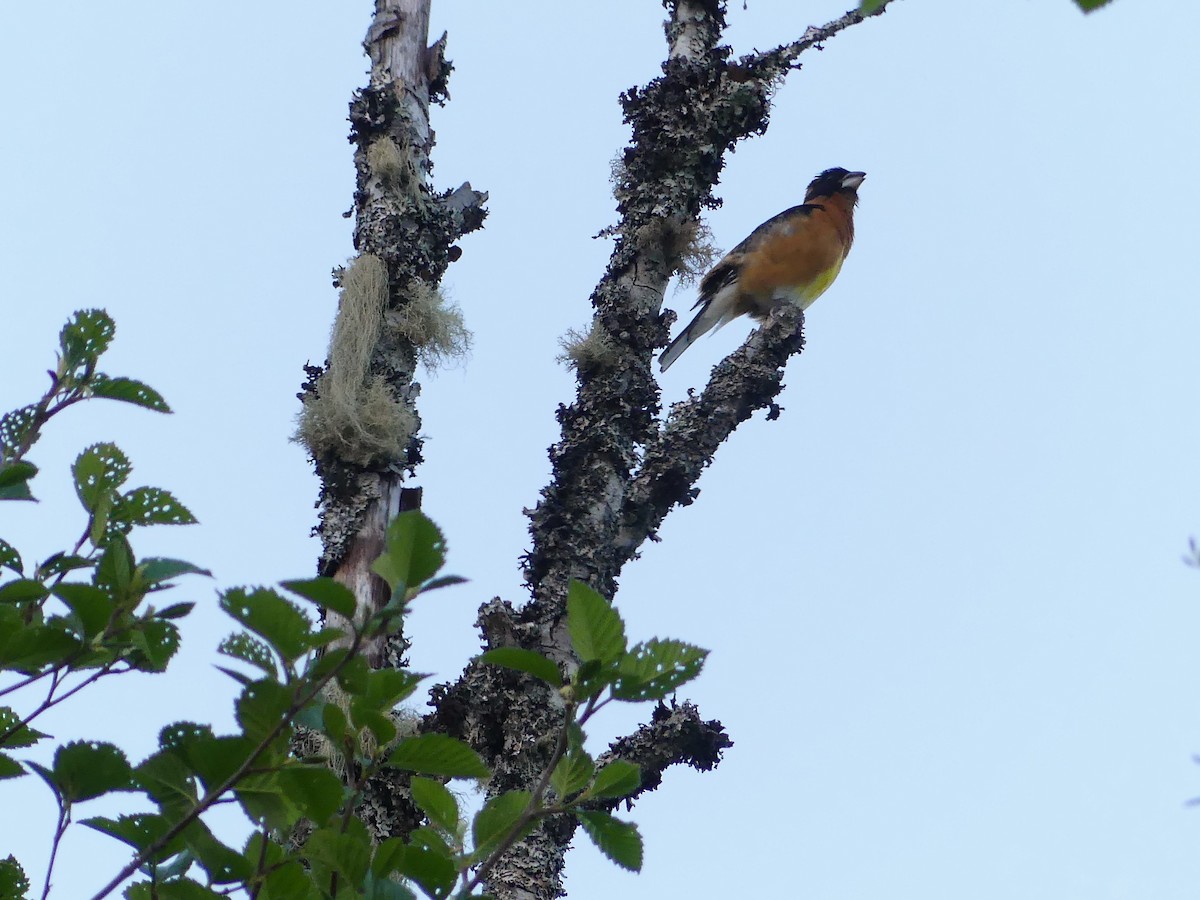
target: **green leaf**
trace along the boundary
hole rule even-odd
[[[40,581],[22,578],[10,581],[0,586],[0,603],[17,603],[36,602],[47,596],[48,590]]]
[[[141,574],[143,581],[150,585],[155,585],[168,581],[185,574],[195,574],[212,577],[212,572],[182,560],[166,558],[146,558],[138,566],[138,570]]]
[[[114,443],[98,443],[87,448],[77,457],[72,467],[77,494],[84,508],[90,513],[95,513],[104,501],[112,501],[118,488],[126,481],[133,468],[127,457]]]
[[[384,841],[377,847],[371,866],[371,874],[374,880],[381,883],[392,873],[397,873],[417,883],[429,897],[440,898],[449,897],[458,873],[455,864],[445,845],[425,838],[430,837],[428,829],[418,829],[411,837],[411,842],[407,845],[397,838],[391,838]]]
[[[251,683],[243,690],[236,703],[237,720],[247,737],[258,743],[285,722],[293,699],[292,691],[274,679],[268,678]]]
[[[312,622],[297,605],[269,589],[259,588],[248,592],[240,588],[227,591],[221,597],[221,606],[234,618],[247,628],[267,641],[284,660],[293,662],[309,650],[308,638],[312,629]]]
[[[183,602],[176,603],[154,612],[154,616],[159,619],[176,619],[185,617],[189,615],[196,605],[194,602]]]
[[[462,741],[440,734],[427,734],[408,738],[401,742],[387,762],[391,766],[428,775],[470,778],[487,778],[491,772],[476,752]]]
[[[578,811],[577,814],[585,831],[599,850],[617,865],[632,871],[640,871],[643,860],[643,846],[641,837],[635,825],[623,822],[607,813],[598,811]]]
[[[84,365],[94,366],[97,359],[108,348],[115,333],[115,323],[103,309],[77,310],[60,332],[60,346],[64,373]]]
[[[345,711],[335,703],[326,703],[322,709],[322,731],[339,749],[343,747],[350,735],[350,726]]]
[[[14,856],[11,855],[0,861],[0,898],[7,900],[26,900],[27,894],[31,886],[28,878],[19,863]]]
[[[365,689],[362,694],[365,701],[382,710],[389,710],[412,695],[421,682],[428,676],[406,670],[390,669],[381,669],[368,672]]]
[[[0,745],[9,748],[21,748],[31,746],[48,736],[24,724],[4,738]],[[0,706],[0,733],[5,733],[17,726],[22,717],[12,708],[7,706]]]
[[[126,525],[146,526],[154,524],[169,524],[178,525],[195,524],[197,520],[189,510],[185,507],[168,491],[151,487],[140,487],[123,494],[115,504],[111,513],[111,520],[115,523]]]
[[[113,377],[100,373],[95,373],[87,384],[93,397],[106,398],[129,403],[155,411],[166,413],[172,412],[164,399],[156,390],[139,381],[124,377]]]
[[[196,786],[190,770],[185,763],[184,753],[177,752],[177,748],[164,748],[141,763],[134,771],[134,780],[164,811],[178,815],[184,814],[194,806],[197,798]],[[164,729],[164,733],[177,729],[177,725]]]
[[[355,595],[344,585],[331,578],[321,577],[305,580],[294,580],[282,582],[282,587],[307,599],[321,607],[331,610],[348,619],[353,618],[357,605]]]
[[[258,668],[271,677],[277,677],[278,673],[270,647],[264,642],[243,632],[231,635],[218,646],[218,652],[240,660]]]
[[[483,653],[479,658],[482,662],[528,673],[556,687],[560,687],[563,683],[557,666],[554,662],[538,652],[515,647],[501,647]]]
[[[37,474],[38,470],[33,463],[23,460],[6,463],[0,463],[0,499],[28,500],[33,498],[27,483]],[[3,420],[0,420],[0,435],[3,431]]]
[[[134,556],[128,542],[122,537],[118,536],[109,541],[105,547],[97,567],[94,579],[96,585],[109,588],[118,601],[129,600],[135,566]]]
[[[591,780],[594,772],[594,762],[587,752],[579,750],[566,753],[559,761],[551,775],[551,783],[561,801],[585,788]]]
[[[69,555],[61,552],[53,554],[37,567],[38,578],[45,580],[80,569],[89,568],[95,566],[95,561],[78,555]]]
[[[364,900],[417,900],[417,896],[410,889],[400,882],[394,881],[389,878],[377,878],[373,873],[369,873],[364,883]]]
[[[124,895],[125,900],[223,900],[229,895],[215,891],[189,879],[165,880],[157,876],[154,881],[136,882],[127,888]]]
[[[64,602],[78,620],[82,634],[85,638],[90,639],[102,633],[111,620],[116,605],[107,592],[91,584],[63,582],[55,587],[53,593]]]
[[[386,551],[372,563],[372,571],[384,578],[394,592],[414,588],[433,577],[445,562],[445,543],[442,533],[434,523],[419,510],[400,512],[389,525],[386,536]]]
[[[94,798],[109,792],[133,790],[133,772],[123,751],[110,743],[77,741],[69,743],[59,748],[54,756],[53,775],[54,782],[62,798],[68,802],[78,802]]]
[[[305,765],[296,763],[282,768],[276,775],[279,784],[291,801],[295,803],[304,815],[320,827],[342,807],[345,789],[340,779],[326,766]]]
[[[225,736],[219,737],[198,735],[188,740],[183,750],[184,759],[210,790],[224,783],[247,762],[256,746],[256,742],[241,736]]]
[[[367,728],[374,735],[376,746],[384,746],[393,742],[397,735],[396,725],[392,718],[360,699],[356,699],[351,702],[350,711],[352,720],[357,728]]]
[[[638,701],[664,698],[682,684],[695,678],[701,670],[708,654],[707,650],[683,642],[666,639],[653,639],[637,645],[620,661],[617,680],[613,687],[613,696],[619,700]]]
[[[20,461],[16,459],[26,445],[35,442],[39,420],[39,411],[35,405],[27,405],[4,414],[0,419],[0,457],[14,460],[9,466],[20,466]],[[1,472],[6,480],[0,483],[0,487],[25,481],[32,476],[27,468],[18,468],[10,471],[7,466]],[[25,462],[25,466],[33,465]]]
[[[569,584],[567,604],[568,628],[574,649],[583,661],[597,660],[603,663],[615,662],[625,651],[626,645],[623,622],[614,608],[596,591],[579,581],[573,580]]]
[[[481,858],[512,832],[514,827],[529,807],[532,796],[529,791],[509,791],[490,798],[476,816],[472,824],[472,834],[476,858]],[[522,834],[527,833],[526,828],[531,828],[534,822],[530,821],[524,824]]]
[[[641,774],[639,766],[624,760],[615,760],[602,768],[597,772],[594,780],[586,793],[587,798],[623,798],[638,790],[641,785]]]
[[[144,850],[163,838],[170,828],[168,821],[161,815],[149,813],[139,813],[130,815],[122,815],[116,820],[101,816],[82,820],[81,824],[117,839],[140,852]]]
[[[18,777],[26,774],[19,762],[5,754],[0,753],[0,780]]]
[[[31,673],[46,665],[64,665],[70,657],[81,649],[79,641],[61,628],[48,626],[28,626],[19,631],[0,647],[0,665],[20,672]]]
[[[315,864],[321,864],[341,874],[355,888],[360,885],[369,868],[371,856],[371,848],[369,838],[354,832],[339,833],[335,828],[321,828],[311,834],[305,846],[305,855]]]
[[[173,623],[159,619],[141,619],[135,631],[130,633],[130,640],[134,648],[127,660],[137,669],[146,672],[164,672],[170,660],[178,650],[180,645],[179,630]]]
[[[459,826],[459,810],[457,800],[449,790],[440,782],[432,779],[417,776],[412,778],[410,789],[415,803],[426,813],[432,823],[450,834],[457,834]]]
[[[253,865],[237,851],[218,840],[203,821],[194,821],[183,835],[186,846],[195,856],[197,861],[205,870],[214,883],[230,883],[248,878],[253,870]]]
[[[1112,0],[1075,0],[1076,4],[1083,12],[1088,13],[1092,12],[1108,4]]]
[[[873,14],[884,6],[889,0],[863,0],[859,8],[859,13],[865,16]]]

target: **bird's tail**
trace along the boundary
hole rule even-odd
[[[729,310],[729,300],[732,295],[732,285],[718,292],[711,298],[702,298],[703,305],[699,312],[680,334],[669,344],[660,357],[660,371],[665,372],[685,350],[703,335],[723,325],[732,317]]]

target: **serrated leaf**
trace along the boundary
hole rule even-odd
[[[8,779],[18,777],[26,774],[20,763],[11,757],[3,753],[0,753],[0,780]]]
[[[615,760],[599,770],[586,793],[587,798],[622,798],[634,793],[641,785],[641,774],[639,766],[624,760]]]
[[[411,842],[406,844],[397,838],[390,838],[380,844],[371,863],[371,874],[376,882],[381,883],[393,873],[399,874],[418,884],[429,897],[440,898],[449,897],[457,875],[457,870],[448,850],[435,842],[421,840],[423,835],[428,833],[428,829],[418,829],[412,836]]]
[[[391,669],[380,669],[368,673],[365,689],[362,693],[365,701],[382,710],[389,710],[412,695],[419,685],[427,676],[405,670]]]
[[[305,855],[315,864],[321,864],[341,874],[353,888],[361,883],[367,872],[370,864],[371,852],[370,840],[355,833],[340,833],[332,828],[324,828],[313,831],[305,845]]]
[[[23,573],[23,563],[20,555],[17,550],[5,541],[0,540],[0,567],[8,568],[19,576]]]
[[[385,552],[373,562],[371,569],[386,581],[394,592],[415,588],[432,578],[444,564],[445,552],[445,540],[439,528],[418,509],[399,513],[387,527]]]
[[[440,734],[427,734],[408,738],[401,742],[387,762],[391,766],[429,775],[470,778],[487,778],[491,773],[478,754],[462,741]]]
[[[38,578],[45,580],[77,570],[92,567],[96,564],[94,560],[76,555],[61,553],[54,553],[37,567]]]
[[[0,456],[12,460],[24,446],[33,442],[39,422],[38,408],[32,404],[4,413],[0,420]],[[33,464],[20,460],[8,463],[0,472],[5,479],[0,486],[5,487],[26,481],[33,475],[28,473],[28,468]]]
[[[128,600],[135,568],[135,560],[128,541],[118,535],[107,543],[97,566],[94,581],[99,586],[108,587],[118,601]]]
[[[78,741],[69,743],[59,748],[55,754],[52,773],[55,784],[61,796],[68,802],[78,802],[94,798],[109,792],[133,790],[132,769],[123,751],[111,743]]]
[[[82,647],[75,637],[58,627],[44,626],[25,626],[0,647],[0,665],[20,672],[31,673],[46,665],[53,664],[64,664]]]
[[[164,399],[157,391],[140,381],[124,377],[113,377],[97,372],[87,383],[92,395],[99,398],[107,398],[129,403],[155,411],[166,413],[172,412]]]
[[[538,652],[516,647],[501,647],[483,653],[479,658],[482,662],[528,673],[556,687],[560,687],[563,683],[556,663]]]
[[[250,664],[262,670],[266,674],[272,677],[277,677],[278,673],[271,650],[266,643],[243,632],[228,636],[218,647],[218,652]]]
[[[85,364],[94,365],[99,356],[108,348],[115,333],[115,324],[110,316],[103,309],[76,310],[60,332],[60,347],[65,373]]]
[[[187,561],[167,558],[147,558],[142,560],[138,567],[144,581],[149,585],[156,585],[166,581],[171,580],[185,574],[196,574],[212,578],[212,572],[197,566]]]
[[[701,670],[708,654],[707,650],[679,641],[664,639],[653,639],[637,645],[620,661],[617,679],[613,686],[613,696],[619,700],[638,701],[664,698],[682,684],[695,678]]]
[[[307,640],[312,628],[312,622],[297,605],[271,590],[259,588],[248,592],[242,589],[232,589],[222,595],[220,603],[223,609],[248,629],[261,637],[269,644],[288,662],[293,662],[309,650],[309,644]]]
[[[1112,0],[1075,0],[1076,4],[1083,12],[1088,13],[1092,12],[1108,4]]]
[[[23,460],[12,462],[0,463],[0,488],[22,486],[37,474],[37,468],[34,463]],[[24,490],[30,490],[27,486]]]
[[[641,837],[635,825],[621,821],[607,813],[598,811],[578,811],[577,814],[585,831],[599,850],[612,861],[618,865],[631,871],[640,871],[643,861],[643,846]]]
[[[280,786],[306,817],[319,826],[323,824],[340,809],[343,803],[345,788],[341,781],[328,767],[297,764],[285,766],[276,775]]]
[[[190,614],[196,604],[193,602],[180,602],[155,611],[154,616],[159,619],[176,619],[185,617]]]
[[[189,879],[164,880],[159,874],[154,881],[145,881],[132,884],[125,890],[125,900],[223,900],[229,895],[215,891]]]
[[[625,651],[626,641],[623,622],[614,608],[596,591],[579,581],[573,580],[569,584],[567,604],[568,628],[574,649],[583,661],[597,660],[603,663],[614,662]]]
[[[192,513],[169,492],[160,488],[148,487],[139,487],[121,495],[113,507],[110,517],[113,522],[124,525],[146,526],[156,524],[178,525],[195,524],[196,520]]]
[[[135,651],[129,655],[128,660],[137,670],[148,672],[161,672],[165,670],[170,660],[178,650],[180,645],[179,629],[171,622],[158,619],[142,619],[135,630],[130,634],[130,639]]]
[[[237,720],[247,736],[257,743],[265,738],[272,732],[276,732],[281,723],[286,722],[292,701],[292,691],[274,679],[268,678],[253,682],[244,689],[235,704]]]
[[[170,829],[170,824],[162,815],[150,813],[138,813],[129,815],[122,815],[117,819],[98,816],[83,820],[81,824],[117,839],[140,852],[160,841]]]
[[[48,735],[26,725],[18,726],[21,721],[21,717],[13,708],[3,705],[0,709],[0,734],[8,734],[0,741],[0,745],[9,748],[24,748],[35,744]]]
[[[21,578],[12,580],[0,586],[0,603],[23,603],[42,600],[48,594],[48,590],[39,580]]]
[[[180,747],[165,747],[142,762],[134,771],[134,780],[164,811],[173,814],[184,814],[194,806],[197,796],[196,786],[192,774],[185,761],[186,748]],[[164,732],[177,728],[177,726],[169,726]]]
[[[85,509],[90,513],[95,513],[105,501],[111,501],[119,487],[126,481],[132,470],[132,466],[128,458],[114,443],[99,443],[88,447],[76,458],[72,468],[77,495]]]
[[[0,898],[7,900],[26,900],[28,892],[31,886],[28,877],[14,856],[10,855],[8,857],[0,861]]]
[[[282,587],[307,599],[321,607],[331,610],[348,619],[353,618],[357,605],[355,595],[344,585],[331,578],[321,577],[304,580],[294,580],[282,582]]]
[[[472,824],[472,835],[476,857],[480,858],[511,833],[529,807],[532,795],[527,791],[509,791],[490,798],[476,816]],[[524,823],[523,828],[532,827],[533,821]]]
[[[91,584],[63,582],[57,585],[53,593],[65,603],[78,620],[84,637],[90,639],[102,633],[111,621],[116,604],[107,592]]]
[[[594,771],[594,762],[589,754],[581,750],[576,750],[567,753],[561,758],[552,773],[550,781],[561,801],[580,791],[591,781]]]
[[[459,826],[459,810],[457,801],[451,792],[440,782],[432,779],[417,776],[412,778],[410,789],[414,801],[426,814],[432,823],[451,834],[456,834]]]

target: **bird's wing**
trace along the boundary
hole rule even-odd
[[[699,297],[693,309],[706,303],[723,288],[734,283],[737,279],[742,258],[748,253],[752,251],[770,234],[787,222],[794,221],[798,217],[806,218],[815,211],[824,207],[819,204],[802,204],[790,208],[765,221],[721,259],[702,279],[699,288]]]

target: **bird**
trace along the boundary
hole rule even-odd
[[[724,257],[700,281],[699,298],[693,308],[700,310],[686,328],[669,344],[660,357],[660,370],[664,373],[685,350],[701,336],[744,314],[762,322],[782,302],[794,302],[805,310],[836,280],[854,239],[853,213],[858,201],[857,191],[867,173],[836,167],[824,170],[808,184],[803,204],[792,207],[764,222]]]

